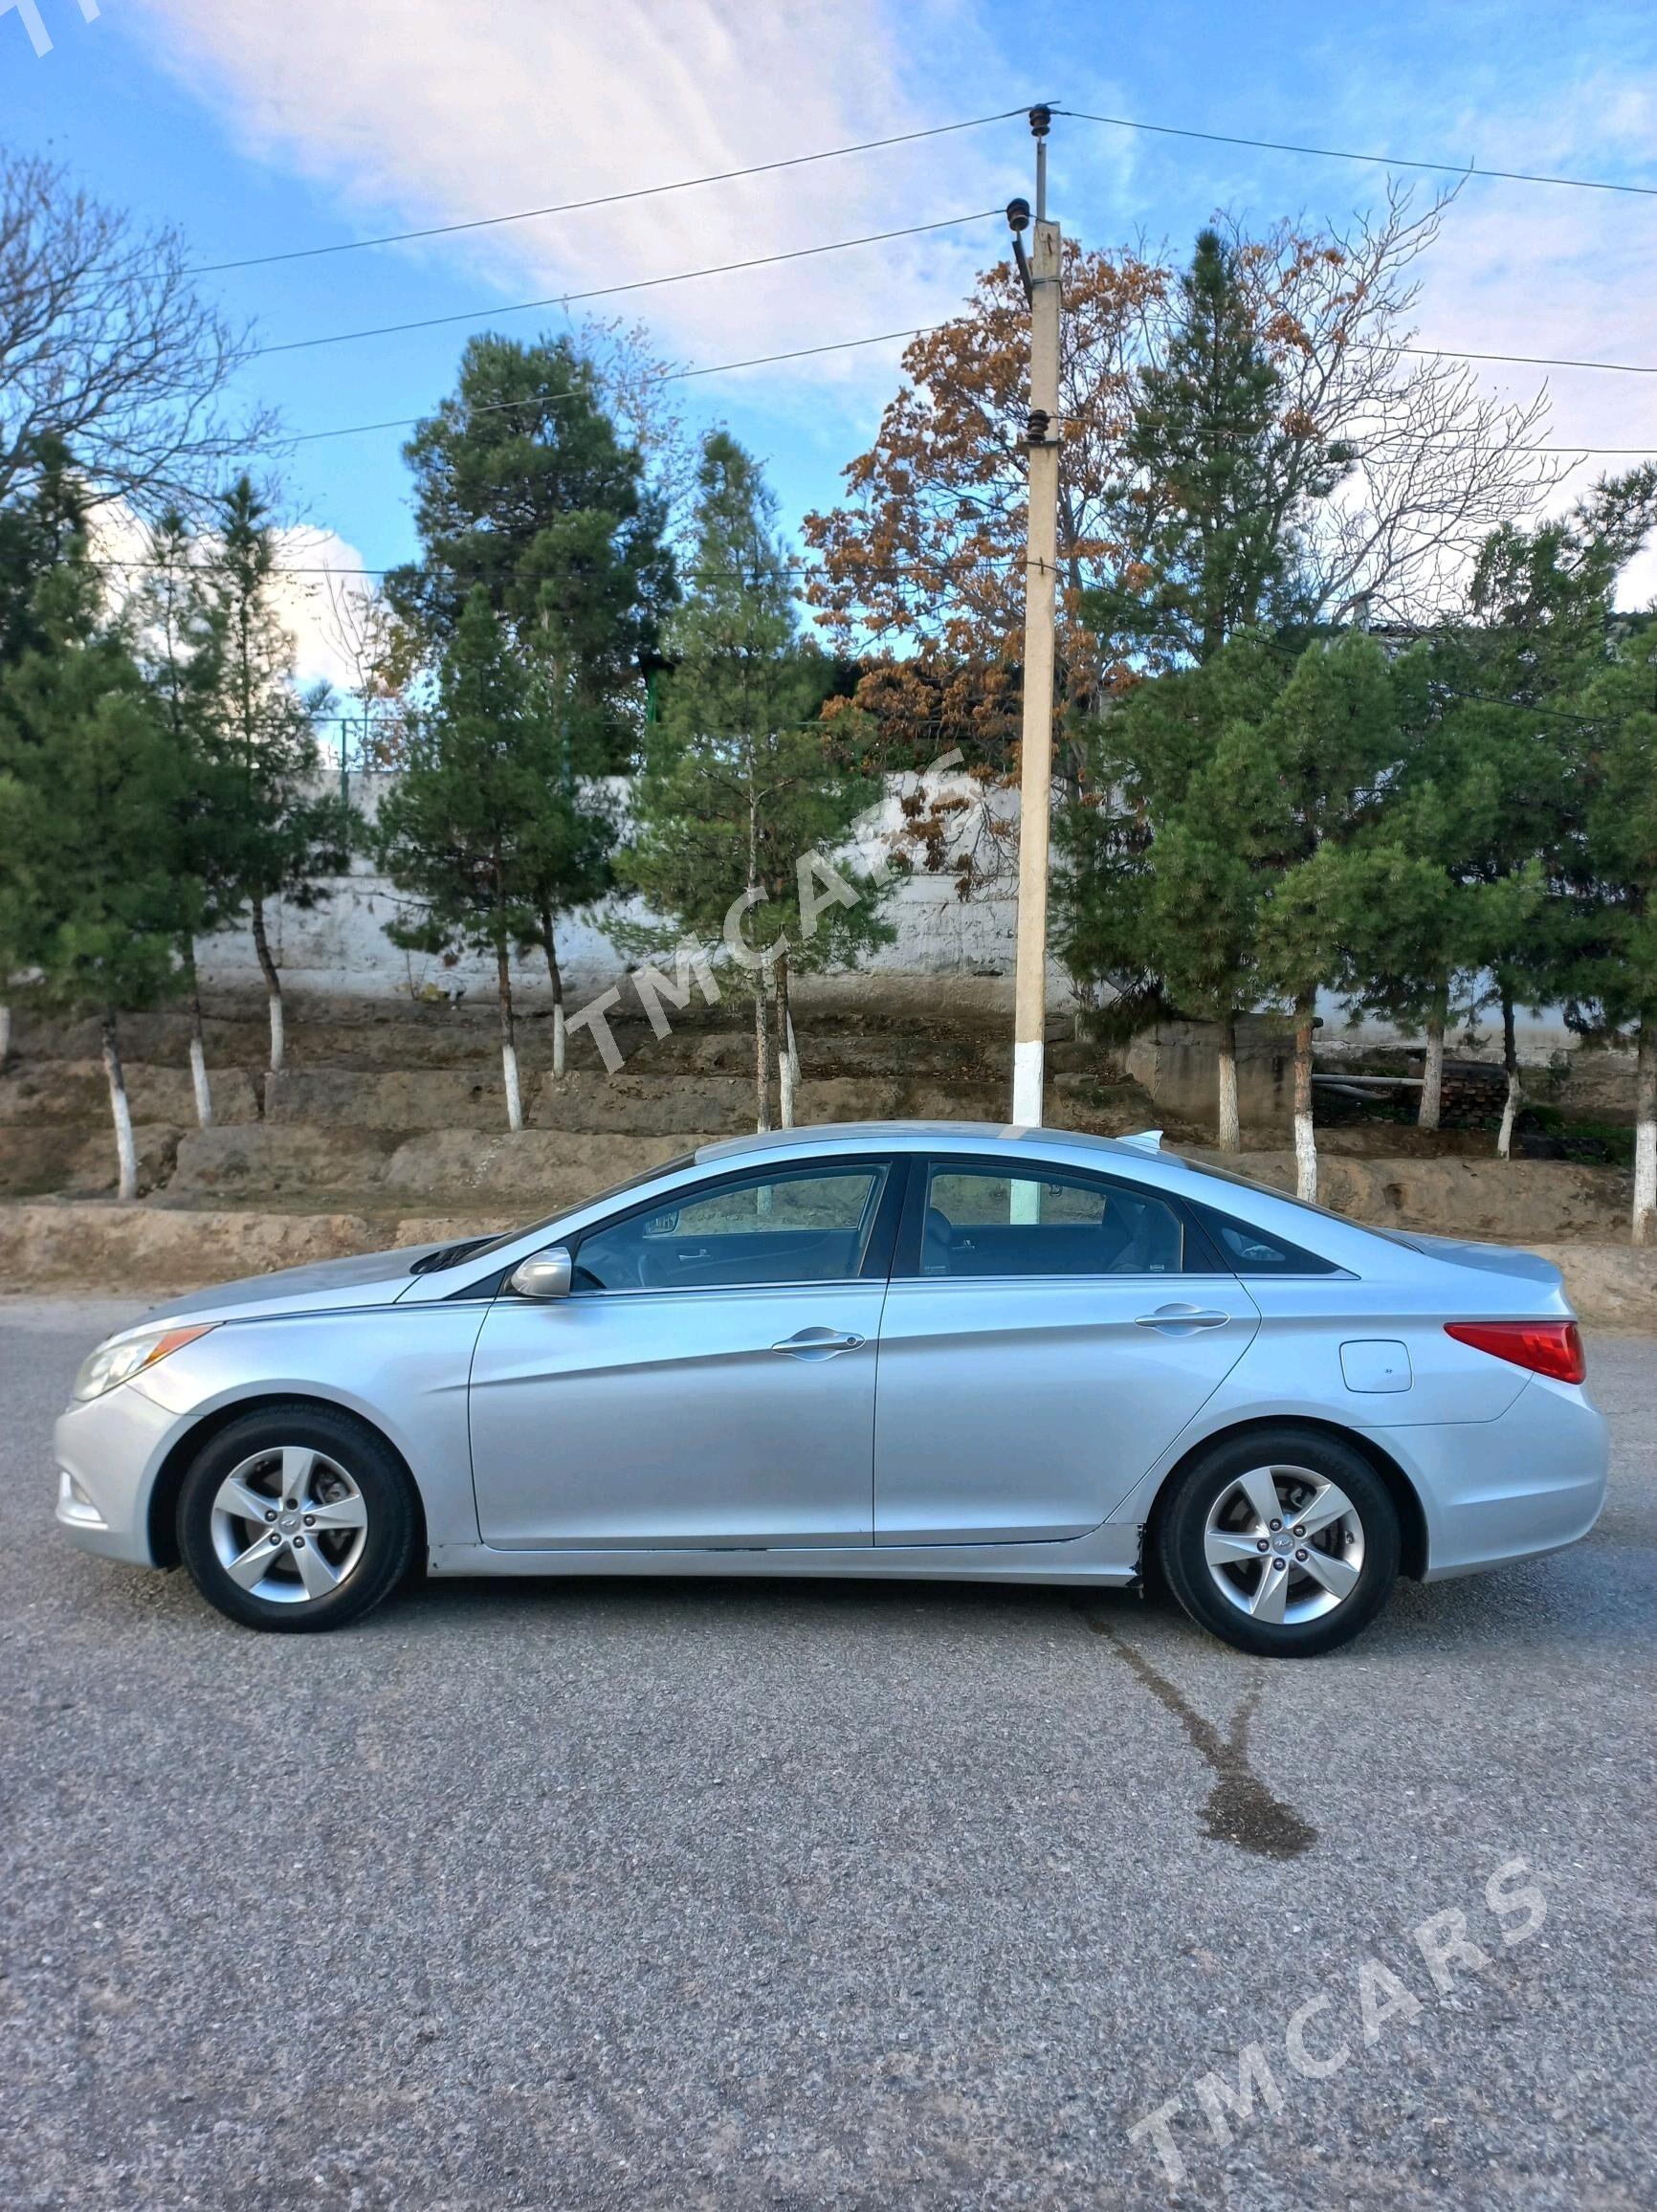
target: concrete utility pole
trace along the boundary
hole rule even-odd
[[[1015,200],[1006,211],[1031,311],[1030,409],[1027,428],[1028,481],[1026,632],[1023,675],[1022,763],[1012,1108],[1013,1124],[1038,1127],[1043,1117],[1048,887],[1052,737],[1059,446],[1060,442],[1059,386],[1061,310],[1060,229],[1046,213],[1046,159],[1049,111],[1043,105],[1029,111],[1036,146],[1036,199],[1032,252],[1027,261],[1021,233],[1030,220],[1027,204]]]

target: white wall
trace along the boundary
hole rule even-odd
[[[495,986],[492,960],[469,957],[451,969],[435,957],[405,953],[386,937],[384,923],[397,918],[401,903],[387,880],[361,859],[325,902],[306,913],[275,901],[267,911],[271,941],[286,984],[304,992],[392,999],[463,985],[469,998],[489,998]],[[899,879],[884,910],[895,938],[866,960],[860,972],[873,979],[952,982],[980,1003],[1011,994],[1017,905],[1010,892],[961,900],[953,874],[916,872]],[[571,1007],[621,980],[630,965],[606,936],[604,913],[564,923],[560,936],[560,958]],[[969,777],[925,778],[928,795],[956,794],[969,803],[949,849],[955,853],[970,838],[983,853],[994,831],[1008,840],[1017,819],[1017,791],[983,795]],[[257,986],[259,976],[250,933],[242,928],[214,938],[200,948],[204,981],[219,986]],[[911,775],[890,778],[883,802],[866,819],[851,856],[873,860],[902,825],[901,797],[915,792],[923,779]],[[1557,1010],[1519,1020],[1520,1052],[1532,1062],[1576,1044]],[[1324,1048],[1397,1041],[1390,1025],[1367,1020],[1351,1030],[1337,1004],[1322,1004]],[[395,773],[352,775],[350,798],[371,820]],[[538,958],[515,963],[515,980],[528,1004],[547,993],[545,963]],[[1072,1006],[1063,969],[1049,962],[1049,1002],[1056,1009]],[[1483,1023],[1485,1051],[1500,1050],[1488,1014]],[[614,911],[648,919],[643,904],[630,900]],[[625,805],[626,784],[618,781],[615,791]]]
[[[492,960],[469,957],[451,970],[438,958],[403,952],[387,938],[384,925],[401,912],[397,894],[367,861],[360,858],[348,876],[336,880],[331,897],[307,913],[274,901],[266,912],[271,942],[285,981],[301,990],[391,998],[461,984],[470,996],[487,996],[495,990]],[[868,973],[907,977],[1011,977],[1017,905],[1010,896],[960,900],[953,877],[916,874],[898,880],[885,910],[897,935],[865,962]],[[620,980],[630,965],[605,936],[603,913],[565,923],[560,934],[560,956],[567,992],[573,999]],[[243,927],[204,942],[199,957],[205,981],[219,985],[257,984],[259,978],[250,932]],[[901,826],[899,793],[916,787],[918,778],[891,778],[887,797],[868,819],[859,845],[871,859],[887,850],[887,836]],[[371,820],[395,774],[378,773],[351,777],[350,798]],[[531,997],[547,989],[545,964],[539,958],[515,964],[515,978]],[[640,901],[628,901],[612,910],[635,918],[650,918]],[[952,787],[971,788],[966,779],[948,779]],[[1055,969],[1054,992],[1062,996],[1063,979]],[[756,917],[754,935],[762,943],[765,936]]]

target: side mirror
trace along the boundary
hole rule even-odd
[[[510,1288],[520,1296],[541,1301],[558,1300],[570,1294],[574,1263],[570,1250],[563,1247],[557,1247],[526,1259],[519,1265],[509,1279]]]

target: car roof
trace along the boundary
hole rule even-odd
[[[894,1147],[923,1150],[944,1144],[985,1149],[1027,1142],[1050,1152],[1054,1147],[1109,1157],[1143,1159],[1147,1150],[1154,1149],[1155,1131],[1140,1138],[1115,1139],[1078,1132],[1042,1127],[970,1121],[893,1119],[882,1121],[818,1123],[727,1139],[702,1146],[694,1156],[697,1164],[742,1159],[752,1154],[828,1147]]]

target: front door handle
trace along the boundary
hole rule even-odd
[[[1177,1336],[1225,1325],[1232,1316],[1224,1311],[1199,1308],[1189,1304],[1167,1304],[1136,1318],[1136,1325],[1153,1329],[1167,1335]]]
[[[842,1351],[861,1347],[866,1340],[861,1335],[818,1327],[802,1330],[792,1337],[773,1344],[772,1351],[795,1358],[817,1359],[831,1357]]]

